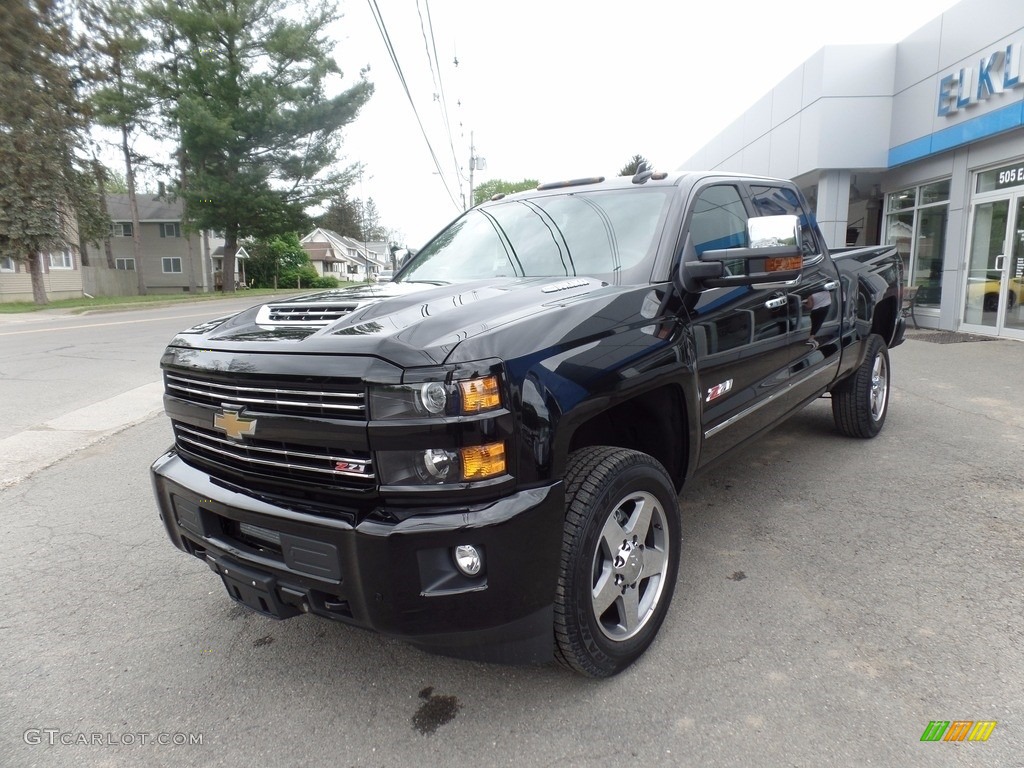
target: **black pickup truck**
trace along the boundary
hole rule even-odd
[[[642,171],[632,178],[574,180],[494,199],[466,212],[427,244],[391,281],[270,303],[184,330],[171,341],[161,361],[175,445],[151,467],[160,514],[173,543],[217,572],[234,601],[277,619],[308,612],[404,639],[421,648],[467,658],[515,663],[558,661],[583,674],[601,678],[619,672],[645,652],[663,622],[676,585],[681,542],[678,496],[687,480],[821,396],[829,395],[839,433],[872,438],[885,423],[890,382],[889,350],[903,341],[902,262],[891,246],[830,253],[798,188],[784,180],[722,174]]]

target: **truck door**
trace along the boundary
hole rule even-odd
[[[785,186],[751,184],[748,189],[756,215],[798,215],[802,223],[803,270],[799,281],[786,289],[790,310],[790,378],[785,398],[781,398],[780,405],[785,411],[796,407],[808,398],[812,397],[834,378],[840,362],[842,292],[838,271],[828,255],[819,231],[796,190]]]
[[[788,381],[791,362],[790,327],[792,320],[791,299],[784,290],[744,286],[731,288],[714,288],[703,291],[689,307],[695,342],[703,440],[700,463],[704,464],[772,423],[778,415],[775,407],[766,407],[783,392]],[[700,253],[709,250],[746,246],[746,228],[749,215],[738,186],[731,184],[712,184],[699,192],[689,214],[687,252],[683,254],[684,261],[695,261]]]

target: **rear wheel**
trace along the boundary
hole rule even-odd
[[[832,407],[835,424],[840,431],[851,437],[872,438],[880,432],[884,424],[888,408],[890,388],[890,373],[888,347],[880,336],[874,334],[869,337],[867,353],[864,360],[855,372],[839,385],[832,393]]]
[[[647,454],[613,447],[590,447],[572,454],[566,477],[567,504],[560,572],[555,604],[556,659],[565,666],[594,678],[614,675],[633,663],[653,641],[666,615],[673,593],[678,569],[680,542],[679,506],[675,489],[663,466]]]

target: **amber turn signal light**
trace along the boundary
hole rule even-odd
[[[504,473],[506,469],[505,445],[501,442],[478,446],[465,447],[460,449],[463,481],[481,480]]]
[[[490,410],[500,407],[501,401],[497,377],[492,375],[487,377],[459,382],[462,399],[462,414],[470,414]]]
[[[791,257],[769,258],[765,259],[765,272],[787,271],[800,270],[802,267],[802,257]]]

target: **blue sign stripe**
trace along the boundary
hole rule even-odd
[[[1024,125],[1024,101],[1017,102],[918,139],[890,148],[888,155],[888,164],[890,168],[958,147],[1020,127]]]

